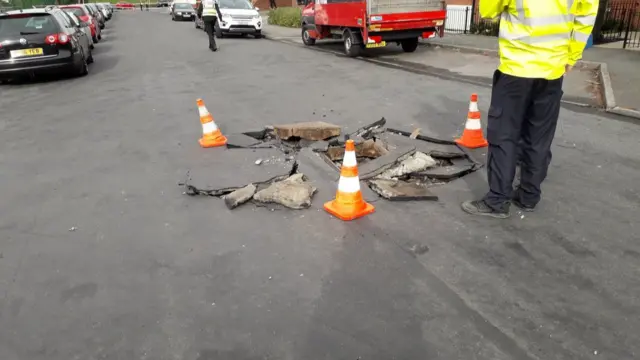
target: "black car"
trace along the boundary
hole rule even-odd
[[[0,79],[4,80],[11,79],[24,75],[33,75],[43,73],[56,73],[65,72],[80,76],[88,75],[88,64],[92,59],[91,52],[87,41],[83,41],[85,34],[80,27],[75,26],[61,9],[54,7],[49,7],[42,9],[27,9],[4,12],[0,12]]]
[[[173,21],[180,21],[184,20],[193,21],[196,15],[196,12],[192,5],[188,3],[174,3],[171,15]]]

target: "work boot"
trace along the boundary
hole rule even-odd
[[[519,187],[514,190],[514,191],[511,203],[517,207],[521,210],[527,212],[533,212],[535,209],[535,205],[528,205],[523,202],[522,202],[520,194],[521,190],[522,191]]]
[[[506,210],[496,210],[488,206],[484,200],[478,200],[476,201],[466,201],[461,204],[462,209],[466,212],[473,215],[477,215],[491,217],[499,219],[507,219],[510,215],[509,210],[507,204]]]
[[[216,47],[210,47],[210,50],[213,52],[215,52],[219,49]]]

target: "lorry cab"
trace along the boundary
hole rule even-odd
[[[417,49],[419,38],[429,38],[444,35],[444,31],[446,16],[446,2],[439,0],[417,0],[413,1],[399,0],[313,0],[302,9],[302,40],[305,45],[312,46],[318,39],[333,38],[343,39],[346,54],[351,57],[358,56],[363,49],[385,47],[387,43],[394,42],[400,45],[405,52],[412,52]]]

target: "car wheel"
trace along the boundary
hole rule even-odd
[[[101,40],[102,38],[101,34],[97,36],[98,40]]]
[[[259,31],[256,31],[253,35],[255,39],[261,39],[262,37],[262,35],[261,30],[257,30]]]
[[[223,33],[217,22],[214,28],[215,36],[218,38],[223,38]]]
[[[75,68],[75,72],[77,77],[81,77],[86,76],[89,72],[88,63],[87,65],[87,60],[84,54],[84,52],[82,49],[81,54],[82,58],[81,59],[81,65]]]
[[[89,57],[87,59],[87,63],[90,64],[94,63],[94,58],[92,52],[93,51],[89,51]]]
[[[309,25],[304,25],[302,29],[302,34],[301,34],[304,45],[311,46],[315,45],[316,41],[316,39],[312,38],[309,33],[310,27]]]
[[[98,43],[99,41],[100,40],[96,37],[94,37],[92,38],[94,43]]]
[[[344,47],[345,52],[348,57],[356,57],[360,55],[362,49],[361,42],[359,38],[360,34],[356,32],[354,32],[349,29],[346,29],[343,35]]]
[[[417,38],[406,39],[401,41],[401,46],[404,52],[408,52],[409,53],[414,52],[417,48],[419,43],[419,39],[416,37]]]

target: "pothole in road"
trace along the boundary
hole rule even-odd
[[[298,154],[304,149],[309,149],[323,159],[330,168],[339,173],[344,156],[346,139],[353,139],[356,143],[356,152],[360,178],[376,193],[385,199],[398,201],[439,199],[429,189],[462,177],[481,167],[452,141],[437,139],[419,134],[419,129],[411,133],[385,127],[387,121],[383,118],[350,134],[342,135],[340,126],[323,122],[309,122],[269,126],[261,130],[228,135],[227,148],[244,156],[244,163],[235,166],[236,185],[218,181],[206,187],[197,187],[188,181],[184,183],[186,195],[205,195],[223,197],[230,210],[250,200],[259,205],[274,204],[293,209],[308,208],[317,189],[309,183],[307,176],[298,171]]]

